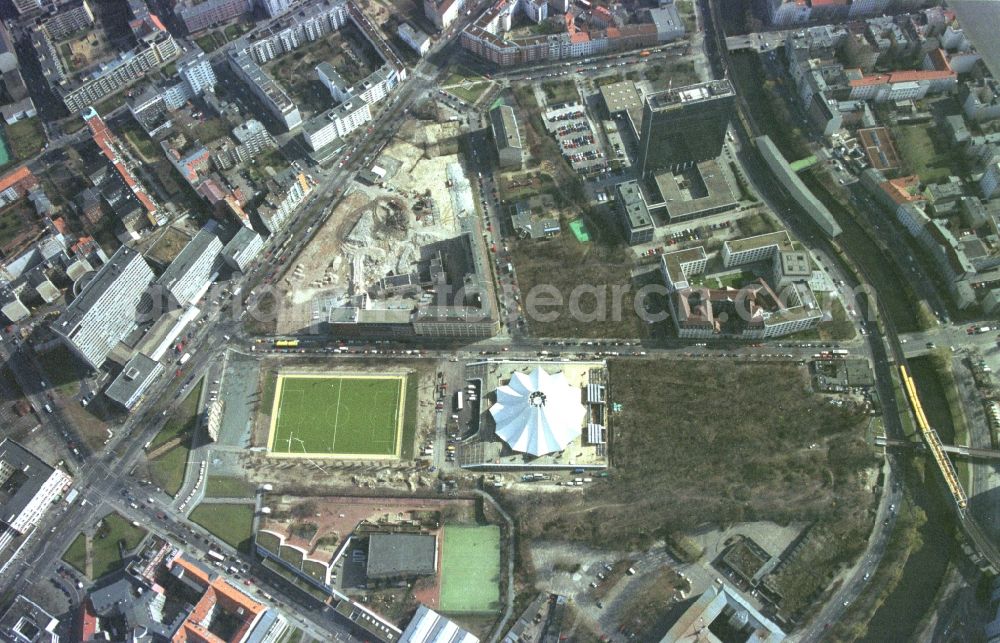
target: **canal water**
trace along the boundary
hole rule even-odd
[[[926,480],[924,486],[908,487],[917,504],[926,512],[927,520],[920,530],[922,544],[908,558],[898,585],[875,614],[862,641],[869,643],[914,640],[915,628],[933,606],[935,597],[953,554],[957,553],[954,513],[939,481],[931,458],[926,456],[925,464]],[[908,360],[911,374],[915,381],[927,419],[939,432],[944,443],[953,443],[954,430],[944,393],[928,357]]]

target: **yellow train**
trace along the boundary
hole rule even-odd
[[[899,370],[904,389],[917,423],[918,428],[924,441],[931,453],[957,505],[962,509],[966,508],[968,503],[967,496],[958,479],[955,468],[942,447],[943,446],[937,431],[930,426],[923,409],[914,382],[905,365],[899,365]]]

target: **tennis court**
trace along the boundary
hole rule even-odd
[[[578,242],[583,243],[587,243],[591,241],[591,238],[584,222],[583,219],[575,219],[568,224]]]
[[[278,374],[268,444],[271,455],[327,457],[398,457],[403,414],[405,376]]]
[[[500,610],[500,531],[498,526],[450,525],[444,527],[444,537],[442,551],[440,610],[446,613],[492,613]]]

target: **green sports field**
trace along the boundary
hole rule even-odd
[[[278,376],[272,412],[268,447],[272,455],[382,458],[399,457],[405,376],[282,375]]]
[[[500,609],[500,532],[497,526],[479,526],[445,525],[442,552],[440,611],[447,613],[494,613]]]

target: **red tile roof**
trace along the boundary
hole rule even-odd
[[[12,187],[18,187],[25,191],[38,183],[31,171],[26,165],[23,165],[12,171],[0,178],[0,192]],[[22,186],[22,183],[27,184]]]
[[[928,53],[928,56],[935,70],[952,72],[952,70],[946,54],[943,49],[939,48]]]
[[[229,640],[238,641],[243,639],[262,613],[267,609],[264,605],[254,600],[230,584],[222,577],[210,579],[209,574],[182,556],[178,556],[170,564],[182,566],[185,574],[205,588],[203,594],[172,639],[172,643],[226,643],[226,641],[209,631],[203,624],[209,620],[214,610],[218,609],[240,620],[240,624]]]
[[[93,139],[104,155],[112,164],[123,180],[148,213],[153,213],[157,209],[155,204],[128,169],[121,161],[116,148],[122,144],[109,129],[99,114],[92,110],[91,115],[85,119],[91,131]]]
[[[912,202],[925,200],[919,190],[919,177],[912,175],[889,180],[880,185],[881,189],[886,192],[895,203],[899,205]]]
[[[886,84],[893,84],[903,82],[912,82],[928,80],[935,80],[956,77],[955,71],[949,70],[911,71],[900,71],[887,74],[877,74],[850,81],[850,87]]]

